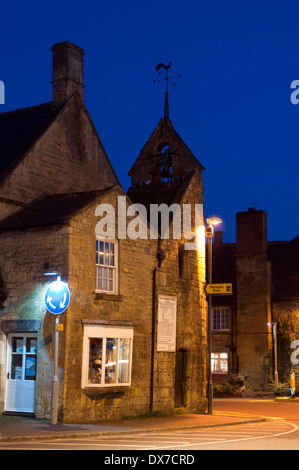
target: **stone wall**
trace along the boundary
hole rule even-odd
[[[94,214],[97,204],[73,218],[70,225],[69,266],[69,283],[72,294],[72,300],[68,310],[65,333],[66,337],[66,376],[64,392],[64,421],[76,421],[108,419],[126,415],[137,415],[148,411],[150,374],[151,333],[152,291],[152,273],[155,266],[157,245],[154,241],[140,240],[133,241],[125,240],[119,240],[119,292],[114,295],[95,293],[95,226],[97,219]],[[106,389],[101,389],[85,391],[81,390],[82,351],[83,329],[82,320],[126,321],[134,324],[132,385],[129,390],[112,392]],[[109,203],[116,206],[117,191],[108,200],[104,199],[100,203]]]
[[[119,291],[117,295],[99,294],[94,293],[95,205],[72,219],[70,226],[69,271],[69,284],[72,291],[72,299],[66,319],[66,359],[63,420],[67,422],[76,421],[94,421],[118,418],[122,416],[136,416],[150,411],[151,350],[153,299],[153,270],[158,265],[156,256],[158,247],[158,240],[119,240]],[[205,407],[205,297],[203,293],[204,261],[198,269],[197,252],[189,252],[189,275],[187,279],[181,279],[179,275],[178,250],[179,242],[175,240],[165,240],[160,244],[166,255],[157,276],[156,307],[159,295],[175,295],[178,299],[177,322],[177,349],[187,349],[186,374],[188,378],[185,389],[186,408],[189,412],[204,411]],[[132,386],[124,391],[120,389],[111,391],[106,389],[93,391],[81,389],[82,352],[83,329],[82,318],[86,320],[125,321],[134,324],[134,334],[132,372]],[[154,410],[169,413],[174,412],[175,352],[155,352],[154,399]],[[116,205],[117,190],[113,198],[103,199],[101,203],[110,202]]]
[[[203,203],[203,198],[201,172],[197,170],[180,202],[181,212],[184,204],[190,204],[192,208],[192,229],[197,236],[196,250],[184,250],[184,243],[189,241],[183,238],[177,241],[171,239],[162,241],[161,248],[166,252],[166,258],[158,274],[157,281],[158,294],[171,295],[177,295],[178,300],[177,323],[177,350],[182,349],[186,351],[186,379],[183,399],[186,412],[201,412],[205,411],[206,402],[205,398],[206,390],[206,358],[207,336],[206,326],[207,312],[206,296],[204,292],[205,276],[205,237],[203,224],[195,232],[194,205]],[[179,251],[181,247],[183,255],[183,269],[179,273]],[[165,383],[167,383],[168,376],[165,370]],[[174,375],[172,375],[172,389],[174,386]],[[175,364],[175,356],[172,363]]]
[[[266,255],[262,254],[261,255],[237,256],[237,347],[239,358],[239,372],[248,374],[248,382],[253,385],[263,385],[269,376],[269,365],[271,362],[271,337],[267,323],[271,321],[271,303],[270,299],[271,277],[271,267]],[[268,370],[268,374],[264,372]]]
[[[53,369],[55,318],[45,308],[44,297],[47,287],[55,278],[49,278],[43,274],[45,262],[50,264],[51,268],[59,272],[62,278],[66,278],[68,258],[67,254],[68,240],[68,227],[59,228],[53,227],[53,229],[35,229],[19,231],[3,231],[0,235],[0,269],[7,293],[7,298],[0,313],[1,328],[0,333],[0,342],[6,350],[7,336],[10,332],[18,331],[20,322],[30,322],[30,330],[37,331],[38,341],[36,395],[36,415],[45,418],[50,418],[51,384],[53,373]],[[6,373],[6,358],[2,357],[5,361],[1,365],[0,390],[0,410],[4,408]],[[63,370],[63,356],[62,358],[60,374]]]

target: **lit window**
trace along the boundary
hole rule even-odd
[[[211,367],[212,373],[226,374],[228,371],[228,354],[226,353],[212,353],[211,356]]]
[[[84,328],[83,351],[82,382],[82,388],[108,387],[115,386],[129,386],[131,382],[132,356],[133,327],[129,327],[94,325],[86,325]]]
[[[96,265],[95,284],[95,288],[96,292],[117,293],[117,241],[110,241],[96,240]]]
[[[221,307],[223,308],[213,308],[213,330],[216,331],[222,331],[229,330],[229,308],[225,308]]]

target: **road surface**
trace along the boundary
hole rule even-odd
[[[99,455],[99,462],[106,464],[126,464],[133,468],[146,464],[152,465],[165,464],[193,465],[200,463],[199,450],[299,450],[299,403],[281,403],[270,400],[214,400],[214,412],[218,413],[248,415],[248,419],[257,418],[267,418],[266,422],[187,430],[146,432],[111,436],[97,436],[82,438],[47,439],[35,441],[0,442],[0,450],[94,450],[103,451]],[[125,461],[118,460],[126,457]]]

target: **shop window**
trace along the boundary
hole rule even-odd
[[[211,356],[211,367],[212,373],[223,374],[227,374],[228,372],[228,354],[226,353],[212,353]]]
[[[224,307],[226,308],[220,307],[222,308],[214,308],[212,309],[213,319],[213,331],[225,331],[229,330],[229,308]]]
[[[117,251],[118,246],[116,241],[96,240],[96,262],[95,285],[95,292],[103,292],[113,294],[117,294],[117,286],[118,278],[117,273],[118,255]]]
[[[133,330],[132,327],[93,325],[84,325],[83,353],[82,388],[112,387],[130,386],[131,382]]]

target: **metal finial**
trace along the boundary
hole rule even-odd
[[[164,77],[163,78],[158,80],[153,80],[154,84],[161,81],[165,81],[166,83],[165,99],[164,112],[164,117],[165,119],[169,119],[169,110],[168,89],[168,82],[172,83],[174,87],[175,86],[176,82],[173,82],[173,79],[177,78],[181,78],[181,74],[174,77],[169,77],[168,74],[168,70],[169,70],[171,66],[171,62],[170,61],[168,65],[164,65],[163,63],[159,63],[156,67],[156,71],[158,71],[160,76]],[[166,71],[166,76],[159,70],[163,67]]]

